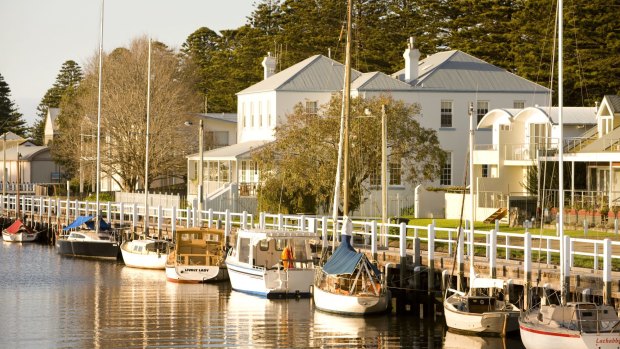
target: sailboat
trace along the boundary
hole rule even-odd
[[[102,0],[101,6],[100,29],[99,52],[98,83],[97,133],[96,180],[96,215],[88,216],[80,216],[68,226],[63,229],[63,234],[59,236],[56,242],[57,251],[59,254],[73,256],[109,259],[118,259],[122,257],[120,251],[120,234],[101,218],[99,214],[100,170],[100,147],[101,113],[102,79],[103,49],[103,12],[104,8]]]
[[[351,315],[360,315],[383,312],[387,310],[390,303],[391,295],[384,280],[381,279],[381,273],[368,259],[366,255],[355,251],[351,244],[352,221],[346,216],[343,222],[342,241],[322,267],[316,267],[313,289],[313,299],[316,308],[323,311]],[[348,186],[348,122],[350,107],[351,33],[352,0],[348,0],[347,40],[346,45],[344,87],[343,96],[343,115],[341,119],[341,136],[339,150],[339,158],[336,178],[334,208],[336,213],[338,202],[340,163],[341,157],[343,164],[343,209],[347,216],[348,212],[349,193]],[[337,226],[336,218],[333,223]],[[336,238],[334,233],[334,243]]]
[[[589,302],[567,302],[568,293],[566,276],[569,267],[566,256],[567,243],[563,233],[564,194],[563,189],[563,27],[563,1],[558,0],[558,84],[559,136],[560,140],[558,150],[559,174],[559,194],[558,227],[560,239],[560,305],[550,304],[548,297],[544,297],[539,308],[530,309],[524,312],[519,319],[520,333],[523,344],[528,349],[548,348],[553,347],[568,349],[617,349],[620,345],[620,320],[616,311],[611,305],[599,305]]]
[[[124,241],[121,247],[121,251],[125,264],[130,267],[149,269],[159,269],[164,270],[170,249],[170,244],[167,240],[147,238],[149,239],[137,239]],[[150,118],[151,53],[151,40],[149,37],[148,50],[148,60],[146,117],[145,175],[144,179],[145,201],[144,234],[148,236],[149,212],[148,207],[149,179],[148,180],[149,162],[149,140]]]
[[[503,295],[507,294],[505,282],[501,279],[483,278],[477,278],[473,267],[474,259],[473,243],[470,249],[470,287],[466,293],[458,290],[448,289],[444,300],[444,312],[447,326],[454,331],[478,334],[500,335],[504,336],[510,332],[518,331],[518,321],[520,310],[517,306],[504,299]],[[473,242],[474,220],[475,222],[473,167],[474,119],[472,104],[469,111],[470,120],[469,155],[470,205],[471,241]]]
[[[31,242],[36,240],[39,236],[39,232],[32,229],[24,224],[21,219],[18,218],[8,227],[2,230],[3,241],[12,242]]]

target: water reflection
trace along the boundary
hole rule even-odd
[[[227,282],[211,284],[181,284],[166,282],[165,272],[129,268],[120,263],[63,257],[56,254],[54,248],[43,245],[6,243],[0,246],[0,272],[4,280],[0,284],[0,313],[3,319],[0,323],[0,348],[133,348],[162,347],[319,348],[442,348],[444,344],[444,326],[442,321],[422,321],[415,317],[389,314],[363,318],[338,316],[314,310],[311,299],[270,300],[233,291]],[[452,348],[513,348],[514,342],[446,333],[444,346]]]
[[[471,349],[513,349],[523,348],[523,347],[518,337],[509,337],[503,338],[499,337],[479,336],[459,334],[447,331],[445,336],[444,347],[446,349],[460,349],[464,348]]]

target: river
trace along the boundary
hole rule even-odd
[[[486,338],[446,333],[443,318],[436,321],[422,321],[415,317],[391,314],[362,318],[337,316],[315,311],[310,299],[269,300],[233,291],[227,282],[212,284],[177,284],[166,281],[164,272],[127,268],[120,262],[99,261],[64,257],[57,254],[53,247],[34,243],[3,243],[0,248],[0,348],[278,348],[522,348],[519,339]]]

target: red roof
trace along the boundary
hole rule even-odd
[[[33,233],[34,231],[23,223],[20,219],[16,219],[14,223],[4,230],[8,233],[13,234],[19,233],[18,232],[22,229],[24,229],[30,233]]]

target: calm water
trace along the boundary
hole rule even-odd
[[[387,315],[365,318],[338,317],[314,311],[311,300],[268,300],[232,291],[228,283],[199,285],[175,284],[166,281],[163,271],[149,271],[129,268],[120,263],[68,258],[57,255],[54,248],[46,245],[1,242],[0,251],[0,348],[190,348],[194,347],[285,348],[469,348],[520,348],[520,341],[474,337],[445,333],[443,321],[431,322],[421,321],[414,317]]]

